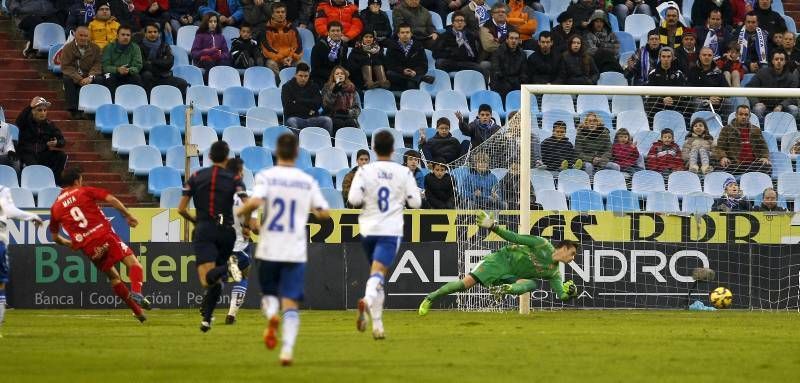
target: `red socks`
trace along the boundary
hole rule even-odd
[[[130,298],[130,294],[128,289],[124,283],[119,283],[112,286],[113,289],[116,295],[120,297],[129,307],[133,311],[135,315],[142,315],[142,310],[140,306]],[[138,285],[141,286],[141,281]]]
[[[138,265],[132,265],[129,269],[129,277],[131,285],[131,290],[135,293],[141,294],[142,289],[143,271],[142,267]]]

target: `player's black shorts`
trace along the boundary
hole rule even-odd
[[[193,244],[196,255],[196,265],[213,262],[218,266],[226,263],[232,252],[235,243],[236,235],[233,227],[226,225],[219,225],[213,222],[205,221],[199,221],[195,227]]]

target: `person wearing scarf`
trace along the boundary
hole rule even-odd
[[[657,30],[651,30],[648,34],[647,44],[634,53],[628,60],[624,73],[627,78],[632,80],[633,85],[647,85],[649,79],[648,76],[652,68],[654,68],[658,62],[658,58],[660,46],[659,36]]]
[[[332,70],[328,80],[322,89],[323,109],[323,115],[330,117],[333,122],[333,130],[330,134],[334,135],[337,130],[344,127],[358,127],[357,119],[361,109],[360,102],[355,85],[349,80],[349,72],[342,66],[337,65]]]
[[[486,0],[470,0],[468,4],[464,6],[461,10],[464,14],[466,23],[466,28],[474,33],[477,33],[480,27],[484,25],[490,18],[490,8],[485,4]]]
[[[745,18],[745,23],[737,32],[737,40],[740,47],[740,62],[752,73],[758,72],[759,67],[768,66],[767,46],[768,40],[768,36],[766,32],[758,26],[758,20],[756,15],[751,11]]]
[[[484,24],[480,29],[479,36],[483,52],[483,59],[488,60],[493,52],[505,43],[509,31],[513,30],[516,31],[516,28],[507,22],[507,8],[505,4],[501,3],[496,3],[491,9],[492,19]]]
[[[723,25],[722,20],[722,13],[718,10],[712,10],[707,19],[705,25],[697,28],[697,47],[709,47],[713,53],[715,61],[721,58],[724,53],[729,41],[731,37],[732,30],[729,25]]]
[[[74,31],[79,26],[86,26],[95,18],[95,0],[84,0],[80,2],[73,4],[70,8],[67,19],[66,26],[66,31]]]
[[[188,84],[184,79],[173,76],[171,70],[174,62],[174,58],[170,46],[163,40],[158,23],[152,22],[145,26],[144,31],[144,37],[139,41],[139,45],[143,58],[143,64],[141,72],[140,72],[144,86],[148,93],[156,86],[161,85],[166,85],[173,86],[179,89],[185,97]]]
[[[354,76],[356,86],[365,89],[371,89],[378,88],[389,89],[391,84],[386,77],[383,65],[384,58],[381,47],[378,44],[373,33],[367,30],[362,36],[360,40],[356,45],[349,57],[351,72],[361,74],[360,79],[358,75]]]
[[[679,21],[680,19],[680,14],[678,8],[668,8],[665,12],[664,20],[660,22],[658,29],[660,41],[660,44],[664,46],[669,46],[676,50],[680,46],[684,30]]]
[[[412,38],[411,27],[406,24],[402,24],[397,27],[397,40],[391,40],[386,53],[385,65],[386,75],[391,83],[392,90],[403,91],[409,89],[419,89],[420,82],[424,82],[433,83],[435,79],[431,76],[427,75],[428,67],[428,62],[424,49],[421,44],[417,44]]]
[[[312,49],[310,61],[311,71],[311,80],[318,86],[322,88],[328,79],[335,66],[345,66],[347,61],[347,48],[342,39],[343,31],[341,22],[333,21],[327,25],[327,37],[321,37],[317,42]]]
[[[466,20],[465,13],[461,11],[455,11],[452,16],[452,25],[439,37],[439,42],[431,53],[436,61],[436,68],[448,72],[453,72],[463,70],[473,70],[481,72],[484,76],[488,80],[490,64],[488,61],[479,62],[479,47],[474,33],[466,28]]]
[[[137,44],[132,44],[131,39],[132,35],[131,28],[126,26],[120,26],[117,32],[117,39],[105,47],[103,51],[102,62],[103,71],[106,75],[106,85],[113,95],[118,86],[125,84],[132,84],[142,86],[140,75],[139,75],[143,65],[141,50]]]
[[[723,185],[724,192],[720,198],[716,198],[712,207],[712,211],[729,212],[734,212],[751,211],[753,208],[752,202],[744,198],[742,191],[740,189],[738,184],[734,178],[728,178]]]

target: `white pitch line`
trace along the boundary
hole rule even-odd
[[[624,293],[599,293],[596,295],[603,296],[685,296],[687,293],[630,293],[626,292]],[[705,296],[705,293],[693,293],[690,295],[701,296]]]

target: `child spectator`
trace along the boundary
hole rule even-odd
[[[463,134],[471,138],[471,145],[473,149],[477,147],[501,129],[492,116],[492,109],[490,105],[486,104],[481,104],[478,111],[478,115],[476,119],[468,124],[464,123],[462,114],[458,111],[455,114],[459,121],[459,128]]]
[[[425,129],[420,129],[419,149],[424,153],[426,158],[441,158],[443,163],[451,163],[462,155],[462,149],[461,144],[450,132],[451,127],[449,119],[445,117],[440,117],[436,123],[436,134],[428,140],[424,133]]]
[[[606,169],[619,170],[619,166],[615,162],[610,162],[612,145],[609,130],[604,125],[602,121],[597,114],[593,112],[588,112],[582,124],[578,126],[575,146],[575,150],[579,158],[583,160],[585,171],[591,176],[595,170]]]
[[[632,141],[628,130],[624,128],[617,129],[614,139],[614,143],[612,146],[612,160],[619,166],[621,171],[626,173],[631,176],[636,172],[643,169],[638,165],[638,162],[640,154],[636,146]]]
[[[427,202],[427,206],[432,209],[455,209],[455,204],[454,183],[453,179],[447,171],[447,167],[444,163],[445,159],[437,158],[433,161],[432,172],[426,175],[424,179],[425,198]]]
[[[655,141],[649,151],[646,160],[646,165],[647,169],[660,172],[667,177],[671,172],[676,171],[684,170],[684,165],[679,146],[673,142],[673,130],[666,128],[661,131],[660,141]]]
[[[357,166],[353,167],[343,178],[342,185],[342,193],[344,200],[346,208],[353,208],[353,206],[349,204],[348,197],[350,188],[354,177],[358,169],[370,162],[370,156],[369,152],[365,149],[359,149],[356,154],[356,160]]]
[[[800,153],[800,140],[798,140],[794,142],[789,151],[791,159],[795,159]]]
[[[232,40],[231,49],[231,54],[234,67],[238,69],[246,69],[255,66],[263,66],[264,64],[262,55],[257,41],[252,38],[252,29],[250,25],[243,23],[240,27],[240,35]]]
[[[222,28],[219,21],[219,16],[214,13],[209,13],[203,16],[203,20],[197,31],[190,54],[197,66],[207,70],[215,66],[222,65],[228,65],[230,62],[230,55],[225,37],[221,33]]]
[[[471,165],[468,172],[464,178],[463,184],[458,186],[462,197],[468,202],[469,208],[478,209],[486,209],[495,206],[494,203],[498,202],[499,198],[496,192],[495,187],[498,182],[497,178],[491,172],[488,166],[489,162],[489,158],[487,154],[479,151],[472,155],[471,160]]]
[[[740,83],[747,71],[745,66],[743,66],[740,60],[740,49],[738,44],[736,41],[732,41],[728,46],[726,53],[721,58],[717,60],[717,67],[724,72],[723,73],[730,87],[740,87]]]
[[[421,156],[419,152],[415,150],[409,150],[404,153],[403,158],[403,165],[409,168],[414,176],[417,184],[418,188],[424,189],[424,177],[428,174],[428,170],[424,168],[421,162]]]
[[[752,211],[752,202],[745,199],[743,196],[738,184],[734,178],[729,178],[723,183],[724,191],[722,197],[716,199],[712,207],[712,211],[734,212],[739,211]]]
[[[384,41],[392,34],[391,25],[388,15],[381,9],[382,4],[382,0],[371,0],[367,1],[368,7],[360,11],[359,16],[363,23],[363,33],[372,33],[376,42],[382,46]]]
[[[689,137],[687,137],[682,150],[684,160],[689,170],[696,173],[699,171],[706,175],[714,169],[709,165],[711,152],[713,144],[713,138],[710,134],[706,123],[703,119],[699,118],[691,122],[691,132]]]
[[[541,147],[542,155],[542,159],[548,170],[553,171],[565,170],[571,167],[577,169],[583,169],[583,161],[578,159],[573,146],[566,136],[566,124],[562,121],[556,121],[553,126],[553,131],[552,135],[543,141]]]

